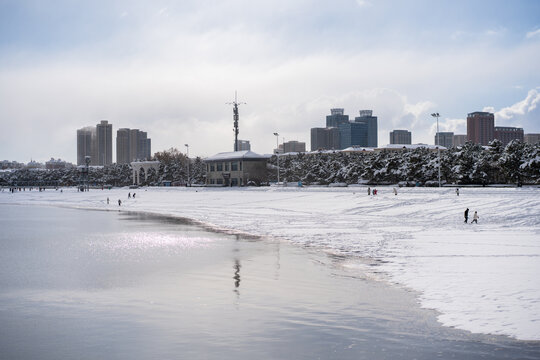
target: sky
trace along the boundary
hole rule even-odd
[[[439,112],[439,130],[465,134],[467,112],[494,111],[496,126],[522,126],[527,134],[540,132],[540,1],[502,0],[435,1],[338,0],[330,1],[290,0],[259,1],[239,0],[220,1],[214,0],[98,0],[88,1],[66,0],[0,0],[0,160],[45,161],[53,157],[76,163],[76,130],[106,120],[113,124],[113,148],[118,128],[136,128],[149,132],[153,153],[174,147],[184,152],[188,143],[191,156],[207,156],[234,149],[232,102],[237,91],[240,104],[240,139],[250,140],[253,152],[271,153],[276,144],[275,132],[279,133],[279,142],[293,140],[304,141],[310,149],[310,127],[323,127],[331,108],[343,108],[352,119],[363,109],[372,109],[379,122],[378,145],[387,145],[391,129],[411,130],[413,143],[433,144],[437,123],[429,114]]]

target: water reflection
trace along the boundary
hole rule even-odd
[[[233,267],[235,271],[234,272],[234,277],[233,275],[234,283],[234,290],[233,290],[239,297],[240,293],[239,291],[240,283],[241,279],[240,274],[241,265],[239,260],[237,259],[234,260],[234,265]]]

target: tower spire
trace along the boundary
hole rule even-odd
[[[230,102],[226,104],[233,105],[233,114],[234,126],[233,131],[235,135],[234,150],[234,151],[238,151],[238,144],[239,124],[239,117],[238,106],[242,104],[247,104],[243,102],[238,102],[237,97],[237,92],[235,89],[235,97],[234,102]]]

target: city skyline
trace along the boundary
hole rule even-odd
[[[34,159],[43,162],[53,157],[77,163],[75,130],[104,119],[118,127],[145,129],[152,134],[152,149],[159,151],[189,143],[191,156],[209,156],[229,149],[234,136],[230,102],[238,89],[238,100],[247,103],[240,107],[240,138],[250,140],[252,151],[270,154],[275,146],[274,131],[286,139],[310,143],[310,128],[321,126],[330,108],[344,108],[353,118],[360,109],[371,109],[378,117],[378,144],[388,144],[388,133],[394,129],[407,129],[413,133],[414,142],[432,144],[436,129],[431,113],[438,112],[440,130],[465,135],[467,114],[478,111],[494,112],[496,125],[523,128],[526,133],[540,133],[540,19],[540,3],[532,1],[484,1],[435,4],[431,2],[359,1],[316,3],[309,1],[251,3],[247,1],[218,2],[122,1],[79,3],[56,1],[44,3],[32,1],[9,1],[0,3],[0,119],[0,158],[24,162]]]

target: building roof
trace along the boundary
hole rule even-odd
[[[243,151],[223,152],[203,159],[206,161],[213,161],[236,160],[260,160],[267,159],[271,156],[267,155],[261,155],[256,153],[249,150],[245,150]]]
[[[402,148],[409,149],[426,148],[430,150],[435,150],[440,147],[440,150],[446,150],[447,148],[443,146],[432,145],[424,144],[389,144],[379,148],[377,149],[404,149]]]

